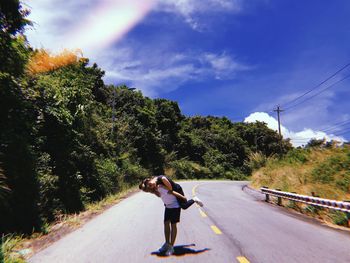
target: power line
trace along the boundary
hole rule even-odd
[[[337,128],[348,125],[350,124],[350,119],[342,121],[341,122],[337,122],[327,126],[327,127],[317,130],[318,132],[331,133],[338,132],[342,132],[342,130],[338,130],[337,132]],[[303,140],[305,138],[297,138],[295,139],[299,139]],[[311,139],[315,137],[312,137],[308,139]],[[294,138],[293,140],[295,140]]]
[[[325,91],[341,82],[350,77],[350,74],[348,75],[334,83],[330,85],[313,95],[309,97],[308,97],[300,102],[291,106],[290,106],[284,109],[287,110],[293,108],[317,96]]]
[[[315,135],[311,137],[303,137],[305,138],[299,137],[292,139],[294,140],[301,140],[314,139],[318,136],[316,135]]]
[[[339,136],[350,133],[350,129],[346,130],[345,130],[340,133],[335,133],[336,136]]]
[[[324,128],[320,129],[322,130],[325,130],[332,129],[332,127],[337,127],[335,126],[342,125],[344,123],[350,122],[350,119],[349,119],[339,122],[334,123],[324,127]]]
[[[299,96],[291,101],[287,102],[285,105],[291,104],[292,103],[298,100],[306,95],[310,93],[314,90],[316,89],[335,76],[341,72],[342,71],[349,66],[350,66],[350,63],[347,64],[340,69],[338,70],[330,76],[320,83],[311,89]]]
[[[330,132],[335,131],[340,127],[345,126],[349,124],[350,124],[350,120],[348,120],[338,125],[335,125],[330,127],[326,129],[321,130],[324,132]]]
[[[326,138],[327,134],[326,134],[321,138],[316,138],[316,136],[303,138],[290,138],[291,140],[296,141],[305,141],[313,139],[321,140],[325,138]],[[335,133],[332,135],[336,136],[340,136],[345,134],[350,133],[350,129],[347,129],[340,133]],[[332,139],[331,137],[330,139]]]
[[[308,141],[314,139],[318,140],[322,140],[326,137],[319,138],[313,137],[309,137],[311,138],[298,139],[294,139],[290,138],[291,140],[296,141]]]

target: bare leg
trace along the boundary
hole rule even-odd
[[[170,221],[165,221],[164,224],[164,230],[165,242],[169,244],[170,242]]]
[[[186,209],[193,205],[195,202],[193,199],[191,199],[185,202],[181,202],[180,204],[181,208],[185,210]]]
[[[177,224],[175,223],[176,224],[171,224],[171,245],[173,246],[175,242],[177,234]]]

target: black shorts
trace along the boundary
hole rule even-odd
[[[173,224],[180,222],[180,220],[181,208],[165,208],[164,217],[164,222],[169,221]]]

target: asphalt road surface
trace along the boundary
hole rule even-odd
[[[263,201],[263,196],[246,189],[242,190],[246,182],[217,181],[200,181],[196,182],[181,182],[187,197],[191,197],[195,193],[206,205],[201,209],[195,205],[186,210],[182,210],[181,221],[178,226],[178,235],[175,246],[175,254],[169,257],[163,257],[157,254],[158,248],[164,243],[163,230],[163,216],[164,208],[161,200],[153,195],[140,192],[126,199],[95,218],[83,226],[32,257],[29,262],[37,263],[41,262],[50,263],[74,263],[141,263],[153,262],[228,263],[232,262],[249,263],[288,263],[309,262],[314,263],[330,262],[335,263],[350,262],[350,233],[330,228],[303,216],[297,215]]]

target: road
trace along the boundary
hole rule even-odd
[[[227,263],[232,262],[249,263],[259,263],[338,262],[350,262],[350,233],[330,228],[305,217],[292,213],[273,205],[263,202],[263,196],[248,190],[242,191],[243,186],[248,182],[214,181],[200,181],[196,182],[180,182],[189,198],[194,192],[206,205],[201,209],[195,205],[182,212],[181,221],[178,227],[178,237],[176,242],[175,255],[168,257],[160,257],[156,252],[164,241],[162,220],[163,216],[163,206],[161,200],[153,195],[140,192],[126,199],[95,218],[83,226],[32,257],[29,262],[36,263],[43,262],[48,263],[63,262],[86,263],[92,262],[107,263],[145,263],[150,262]]]

